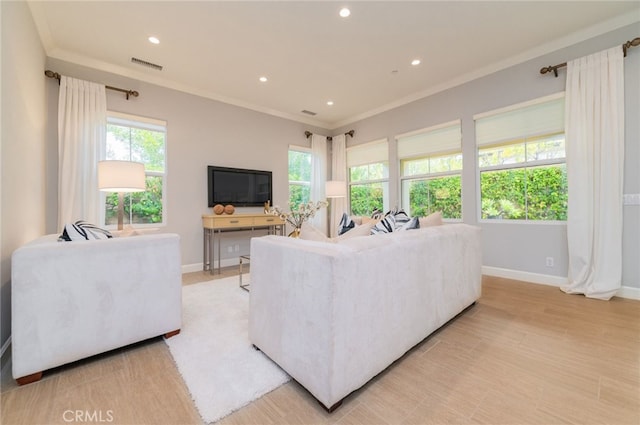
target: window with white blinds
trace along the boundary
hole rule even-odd
[[[568,195],[567,189],[564,127],[564,92],[475,116],[476,134],[476,142],[478,149],[478,165],[480,177],[481,219],[543,221],[566,221]]]
[[[388,161],[388,143],[387,139],[383,139],[376,141],[367,143],[347,148],[346,152],[347,166],[348,167],[358,166],[368,164]]]
[[[375,210],[385,211],[389,209],[389,198],[388,143],[387,139],[380,140],[347,148],[346,157],[349,179],[349,194],[350,210],[352,215],[371,215]]]
[[[461,150],[461,128],[460,121],[456,120],[448,123],[400,135],[396,137],[398,154],[399,158],[402,159],[420,156],[427,156],[435,154],[452,152]]]
[[[462,167],[461,122],[457,120],[432,127],[397,136],[397,150],[400,161],[401,203],[403,209],[411,216],[424,216],[437,211],[442,212],[444,218],[453,219],[462,219],[461,181]]]
[[[519,139],[530,138],[551,134],[564,133],[564,93],[559,93],[529,102],[519,104],[474,116],[476,128],[476,144],[480,147],[499,144]]]

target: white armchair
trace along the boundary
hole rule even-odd
[[[44,236],[14,251],[12,258],[12,352],[13,376],[20,385],[39,380],[45,370],[159,335],[172,336],[179,332],[181,325],[181,278],[179,237],[175,234],[156,234],[105,240],[58,242],[57,235]]]

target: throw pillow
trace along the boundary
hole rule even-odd
[[[420,223],[420,228],[422,228],[432,226],[442,225],[443,223],[442,217],[442,213],[439,211],[426,216],[419,219]]]
[[[400,228],[396,227],[396,231],[399,230],[404,230],[419,229],[420,227],[420,222],[418,217],[413,217],[399,227]]]
[[[376,234],[389,233],[393,232],[395,228],[395,219],[394,215],[387,215],[381,220],[371,228],[371,233],[372,235]]]
[[[402,209],[400,210],[393,210],[388,212],[387,215],[393,215],[395,220],[396,225],[396,229],[397,228],[409,222],[411,219]]]
[[[314,226],[308,222],[304,222],[301,227],[301,231],[298,239],[317,241],[322,242],[330,242],[330,239]]]
[[[375,223],[376,222],[370,221],[372,222],[363,223],[362,225],[356,226],[351,230],[347,232],[332,239],[336,242],[340,242],[349,239],[360,236],[366,236],[371,234],[371,230]]]
[[[108,231],[86,222],[82,220],[79,220],[74,223],[69,223],[65,225],[63,232],[57,240],[61,241],[95,240],[113,238],[112,234]]]
[[[338,228],[338,235],[341,235],[346,232],[354,228],[356,224],[355,223],[346,213],[343,213],[343,214],[339,223]]]

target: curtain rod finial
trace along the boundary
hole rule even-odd
[[[308,138],[313,134],[309,131],[305,131],[304,133],[306,138]]]
[[[59,73],[49,70],[45,70],[44,74],[49,78],[54,78],[59,80],[61,79],[61,75]]]

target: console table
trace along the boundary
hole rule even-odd
[[[217,249],[218,269],[218,273],[220,273],[221,265],[220,232],[267,229],[269,234],[276,234],[278,231],[280,235],[284,236],[285,222],[277,216],[265,214],[244,214],[222,215],[210,215],[202,214],[202,220],[204,233],[203,244],[203,271],[209,270],[212,275],[214,272],[214,252],[215,234],[218,233],[218,245]]]

